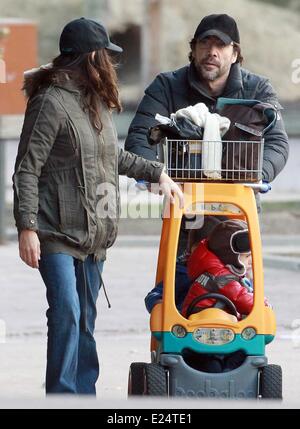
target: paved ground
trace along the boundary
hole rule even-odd
[[[148,316],[143,303],[143,298],[154,282],[157,253],[154,236],[150,245],[145,245],[145,239],[125,240],[121,237],[116,246],[109,251],[109,257],[105,265],[104,278],[112,305],[112,309],[108,309],[102,292],[98,304],[99,314],[96,329],[96,336],[101,362],[101,376],[98,383],[98,395],[102,407],[140,407],[140,403],[126,401],[127,376],[130,363],[134,361],[149,361],[148,345],[149,341]],[[27,267],[19,260],[16,242],[0,247],[0,271],[1,285],[0,318],[6,323],[6,342],[0,345],[0,405],[13,406],[24,403],[30,405],[29,398],[43,399],[44,395],[43,391],[46,345],[46,326],[45,314],[46,308],[45,291],[38,272]],[[265,271],[265,283],[266,293],[275,307],[278,326],[278,334],[275,340],[268,348],[269,362],[282,365],[284,374],[284,400],[282,407],[300,407],[300,309],[300,291],[299,286],[300,272],[268,268]],[[179,404],[173,402],[159,403],[159,407],[187,407],[185,401]],[[35,402],[34,407],[39,407],[40,402]],[[260,406],[257,402],[248,406]],[[143,406],[154,406],[145,402]],[[240,406],[232,402],[232,407]],[[193,406],[189,401],[188,406]]]
[[[138,238],[119,236],[116,246],[109,251],[109,258],[105,265],[104,276],[112,306],[108,309],[102,292],[98,304],[99,314],[96,329],[96,336],[101,363],[101,375],[97,386],[99,402],[73,401],[69,403],[70,407],[92,407],[117,408],[136,407],[179,408],[198,407],[200,403],[171,401],[147,402],[131,402],[126,400],[127,379],[129,364],[134,361],[149,361],[149,340],[148,315],[144,307],[143,299],[148,290],[152,287],[155,276],[158,242],[158,236],[148,237],[142,235]],[[46,307],[45,290],[38,272],[27,267],[19,260],[16,242],[0,247],[0,407],[10,407],[25,406],[37,408],[45,406],[43,389],[46,351]],[[300,236],[269,237],[264,248],[266,259],[265,282],[266,294],[275,307],[277,317],[278,331],[276,339],[268,348],[269,361],[282,365],[284,374],[284,401],[280,406],[289,407],[300,407],[300,400],[300,274],[298,262],[289,257],[276,260],[270,253],[299,253]],[[264,196],[265,200],[300,200],[300,187],[294,177],[299,168],[300,141],[293,139],[291,143],[291,154],[288,166],[274,183],[272,193]],[[10,183],[16,151],[17,143],[12,141],[7,146],[6,172],[7,192],[7,202],[12,200],[11,187]],[[288,226],[289,233],[300,233],[297,229],[297,225],[291,217],[287,217],[283,220]],[[149,220],[147,234],[158,234],[159,230],[154,219],[153,226],[149,229]],[[3,334],[3,322],[6,327],[6,342],[1,344],[1,328]],[[47,406],[62,406],[61,401],[47,401]],[[202,406],[215,408],[215,403],[204,401]],[[124,234],[129,227],[124,221],[120,228]],[[121,177],[121,186],[124,190],[127,179]],[[257,402],[246,405],[252,407],[262,406]],[[234,402],[229,405],[235,407],[244,406],[239,403]],[[270,223],[275,224],[275,220],[269,216]]]

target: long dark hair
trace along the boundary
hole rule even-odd
[[[111,110],[115,109],[119,112],[122,110],[117,82],[116,66],[106,49],[101,49],[96,51],[93,57],[93,53],[73,54],[62,54],[54,58],[50,66],[41,68],[31,76],[26,79],[23,88],[29,98],[37,94],[39,90],[46,86],[57,83],[62,83],[69,78],[73,80],[81,93],[82,108],[89,113],[90,120],[96,130],[100,132],[102,128],[101,117],[101,101]]]

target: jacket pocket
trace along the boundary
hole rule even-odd
[[[104,247],[107,248],[111,247],[114,243],[116,239],[118,231],[118,221],[115,219],[110,219],[107,225],[107,229]]]
[[[86,224],[86,217],[84,208],[81,202],[79,191],[76,187],[68,185],[64,185],[60,184],[62,185],[58,185],[58,199],[59,207],[60,225],[62,230],[73,228],[78,228],[83,229]]]

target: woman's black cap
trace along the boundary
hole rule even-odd
[[[99,22],[81,17],[83,18],[76,19],[68,23],[64,28],[60,37],[59,47],[61,53],[88,53],[103,48],[118,52],[123,52],[122,48],[114,44],[110,41],[108,33],[104,26]]]
[[[194,35],[194,39],[199,40],[209,36],[215,36],[221,39],[224,43],[229,44],[233,42],[240,44],[240,40],[239,31],[236,22],[233,18],[226,14],[214,14],[206,16],[202,19],[197,28]]]

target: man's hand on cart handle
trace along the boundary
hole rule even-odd
[[[147,190],[149,190],[149,184],[150,186],[149,182],[144,181],[146,180],[141,179],[136,181],[135,185],[138,189],[142,191]]]
[[[255,191],[253,192],[265,193],[269,192],[272,188],[271,184],[267,182],[263,181],[261,182],[263,183],[245,183],[244,185],[248,187],[250,187]]]

